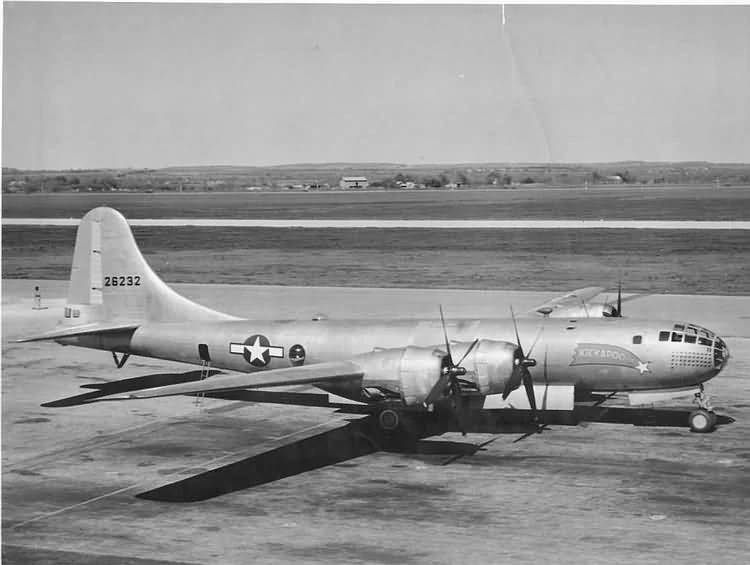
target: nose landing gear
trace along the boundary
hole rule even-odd
[[[714,431],[717,419],[712,407],[709,402],[708,397],[705,393],[703,384],[701,384],[699,392],[695,394],[694,402],[698,405],[698,409],[690,413],[688,421],[691,431],[698,433],[706,433]]]

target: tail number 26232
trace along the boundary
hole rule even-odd
[[[104,286],[107,287],[130,286],[141,286],[141,277],[138,275],[119,275],[114,276],[104,276]]]

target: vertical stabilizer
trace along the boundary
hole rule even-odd
[[[74,326],[93,323],[125,323],[203,321],[217,321],[237,319],[231,316],[206,308],[183,297],[171,289],[154,273],[141,254],[126,219],[115,209],[100,207],[87,212],[78,229],[71,273],[69,293],[64,315],[64,324]]]

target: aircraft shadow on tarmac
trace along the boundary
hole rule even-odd
[[[252,390],[237,390],[205,394],[205,396],[227,400],[328,407],[353,416],[350,420],[332,422],[325,427],[286,444],[255,446],[253,455],[237,454],[232,461],[217,461],[214,469],[196,469],[196,475],[138,494],[139,498],[172,502],[195,502],[264,484],[380,451],[427,455],[450,455],[444,463],[449,463],[461,457],[477,453],[489,442],[479,445],[473,443],[424,439],[445,433],[459,431],[456,421],[440,412],[402,417],[402,429],[408,433],[387,433],[378,426],[376,414],[368,413],[368,406],[332,403],[327,394]],[[647,426],[687,427],[690,410],[577,405],[573,412],[544,412],[543,419],[544,425],[576,425],[583,422],[600,422]],[[88,384],[82,386],[93,391],[42,404],[47,407],[61,407],[85,404],[109,395],[201,379],[201,371],[191,371],[184,373],[161,373],[106,383]],[[495,434],[506,433],[523,434],[519,441],[539,431],[531,419],[531,411],[499,409],[479,411],[463,426],[466,432]],[[717,415],[717,425],[734,422],[731,417]]]
[[[131,378],[108,382],[85,384],[80,388],[93,389],[93,391],[49,402],[43,403],[42,407],[67,407],[85,404],[107,396],[168,385],[200,380],[202,376],[200,370],[181,373],[168,373],[154,374]],[[207,376],[213,376],[223,372],[218,370],[210,370]]]

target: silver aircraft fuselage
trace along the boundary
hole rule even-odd
[[[549,318],[517,320],[521,343],[527,351],[536,339],[532,355],[538,364],[530,369],[535,383],[574,385],[578,391],[606,392],[668,389],[695,386],[716,376],[728,361],[729,353],[723,340],[705,328],[680,322],[615,318],[570,320]],[[280,321],[268,322],[244,320],[203,323],[144,323],[134,331],[95,336],[82,336],[58,340],[63,343],[188,363],[201,364],[199,345],[209,354],[212,367],[242,372],[262,371],[298,365],[350,359],[354,356],[375,350],[414,346],[432,346],[444,350],[440,320],[323,320],[316,321]],[[460,356],[474,339],[478,338],[516,343],[513,319],[470,319],[447,322],[447,329],[456,356]],[[261,367],[251,363],[254,344],[266,358]],[[301,360],[292,355],[300,350],[304,352]]]

